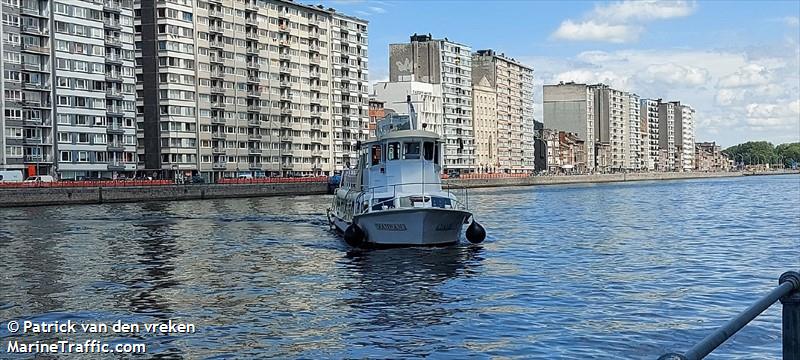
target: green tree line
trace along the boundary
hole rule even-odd
[[[800,142],[796,143],[787,143],[776,146],[769,142],[765,141],[752,141],[730,147],[722,151],[723,153],[738,164],[743,163],[747,165],[756,164],[763,164],[767,163],[775,165],[782,163],[785,167],[790,167],[793,163],[800,164]]]

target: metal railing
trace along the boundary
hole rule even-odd
[[[468,188],[461,186],[428,182],[411,182],[377,186],[367,188],[362,185],[360,189],[355,187],[350,190],[357,190],[361,192],[355,199],[355,204],[363,204],[360,208],[354,209],[354,215],[358,215],[370,212],[376,206],[383,208],[384,205],[391,205],[392,208],[414,208],[413,202],[422,201],[423,207],[433,207],[433,203],[432,196],[440,195],[445,191],[450,202],[451,209],[464,210],[468,210]],[[398,186],[413,186],[415,185],[422,185],[422,192],[397,197]],[[376,202],[376,198],[375,194],[377,189],[378,194],[389,192],[381,190],[391,188],[391,198]],[[409,199],[410,206],[401,206],[402,199]],[[426,192],[426,186],[437,187]],[[364,201],[367,201],[366,206],[363,206]],[[399,201],[395,206],[395,200]],[[364,198],[369,195],[369,199]],[[424,204],[428,204],[431,206],[425,206]]]
[[[781,275],[778,282],[779,286],[760,299],[733,319],[729,321],[684,353],[670,353],[662,355],[658,360],[692,360],[704,358],[777,301],[780,300],[783,306],[782,318],[783,346],[783,360],[800,360],[800,272],[788,271]]]

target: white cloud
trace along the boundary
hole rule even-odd
[[[640,21],[681,17],[691,15],[694,10],[694,5],[685,1],[663,1],[647,0],[645,1],[624,1],[596,7],[593,12],[594,17],[610,18],[614,18],[621,22],[632,20],[640,20]]]
[[[721,79],[720,80],[718,86],[728,88],[746,87],[758,85],[764,85],[769,84],[770,80],[768,72],[764,66],[757,64],[748,64],[732,74]]]
[[[665,63],[663,64],[655,64],[647,67],[641,75],[641,78],[653,82],[661,82],[676,85],[683,85],[698,86],[706,84],[709,80],[709,74],[706,69],[690,66],[685,66],[672,63]]]
[[[800,18],[796,16],[786,16],[788,17],[781,18],[782,22],[786,25],[790,27],[796,27],[800,26]]]
[[[587,14],[584,20],[578,21],[567,19],[562,22],[559,27],[551,36],[553,38],[574,41],[602,41],[616,43],[622,43],[636,41],[644,30],[644,21],[658,20],[689,16],[694,10],[694,5],[685,1],[665,1],[645,0],[643,1],[625,1],[596,6],[593,11]]]
[[[584,22],[574,22],[570,20],[565,20],[560,26],[551,36],[558,39],[578,41],[606,41],[614,43],[623,43],[636,40],[640,31],[638,28],[625,25],[612,25],[605,23],[598,23],[592,20]]]
[[[386,9],[376,6],[369,6],[368,9],[372,12],[376,14],[381,14],[386,13]]]
[[[774,103],[767,104],[759,103],[751,103],[746,106],[747,115],[745,123],[755,130],[762,130],[771,128],[778,129],[790,129],[800,124],[800,100],[795,100],[790,102]]]

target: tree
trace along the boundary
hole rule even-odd
[[[800,164],[800,142],[796,143],[789,143],[778,145],[775,150],[777,161],[782,161],[784,165],[788,167],[792,165],[793,161],[796,164]]]
[[[735,162],[739,163],[743,162],[748,165],[755,164],[762,164],[774,162],[773,159],[776,159],[775,148],[772,143],[764,141],[751,141],[745,143],[733,146],[726,149],[723,152],[732,158]]]

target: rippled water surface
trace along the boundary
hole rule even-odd
[[[490,234],[485,244],[433,249],[352,250],[327,229],[324,211],[331,197],[313,196],[203,201],[0,209],[0,324],[10,319],[150,322],[173,319],[196,324],[196,334],[142,337],[152,358],[409,358],[422,357],[471,358],[500,357],[587,359],[653,359],[669,350],[684,350],[775,286],[781,272],[800,268],[800,176],[770,176],[700,180],[484,189],[471,190],[469,201]],[[780,356],[780,305],[774,306],[712,354],[714,359],[774,359]],[[3,344],[16,338],[2,325],[0,336]],[[23,340],[64,338],[42,336]],[[118,336],[107,341],[127,341]],[[0,349],[0,358],[11,356]]]

